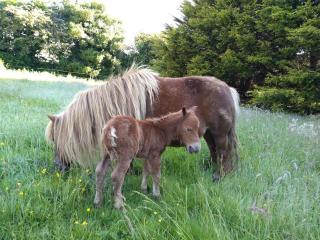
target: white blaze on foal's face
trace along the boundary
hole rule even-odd
[[[111,127],[110,132],[110,138],[112,147],[116,147],[117,145],[115,140],[117,139],[115,138],[118,138],[116,134],[116,129],[113,127]]]

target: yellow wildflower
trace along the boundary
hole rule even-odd
[[[20,187],[21,185],[21,183],[19,182],[17,182],[17,186]]]
[[[91,210],[92,209],[88,208],[86,210],[89,214]]]
[[[62,175],[58,172],[56,172],[56,175],[59,179],[61,176]]]
[[[45,168],[43,168],[41,172],[42,174],[46,174],[47,173],[47,169]]]
[[[22,191],[20,191],[19,194],[20,196],[24,196],[26,194]]]
[[[82,223],[83,226],[84,224],[84,226],[88,224],[86,220],[85,219]]]
[[[79,225],[79,221],[75,221],[76,226],[78,223]]]

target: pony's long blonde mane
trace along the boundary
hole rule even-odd
[[[156,77],[157,74],[146,68],[133,66],[121,75],[110,77],[106,83],[78,93],[64,111],[57,116],[54,124],[50,121],[46,130],[46,137],[48,141],[54,141],[57,153],[67,162],[74,162],[78,163],[82,166],[87,166],[96,162],[101,156],[101,147],[100,142],[102,129],[105,124],[112,116],[119,115],[129,115],[139,119],[144,119],[146,115],[148,106],[152,106],[153,101],[158,94],[158,83]]]

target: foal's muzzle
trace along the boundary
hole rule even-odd
[[[186,147],[188,152],[191,153],[197,153],[199,152],[201,148],[201,144],[199,143],[196,143],[189,145]]]

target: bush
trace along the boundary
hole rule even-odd
[[[251,92],[252,96],[250,103],[260,107],[270,109],[275,111],[282,110],[304,114],[315,114],[320,113],[320,72],[314,71],[292,70],[285,75],[275,76],[268,76],[265,87],[257,87]]]

